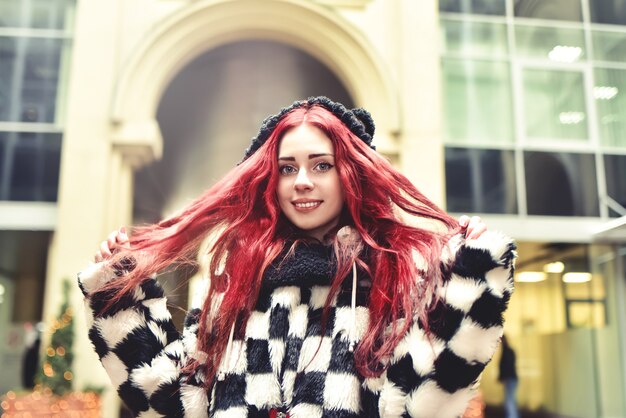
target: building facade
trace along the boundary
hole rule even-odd
[[[427,195],[454,214],[477,213],[493,228],[502,230],[519,240],[517,290],[508,313],[506,332],[518,358],[519,404],[526,410],[573,417],[626,417],[626,276],[626,77],[626,3],[622,0],[162,0],[123,1],[13,0],[0,4],[0,165],[0,270],[0,338],[16,342],[0,352],[2,362],[18,373],[21,323],[51,320],[59,308],[61,281],[85,267],[103,238],[118,226],[154,221],[184,205],[237,163],[263,118],[297,98],[322,94],[371,111],[377,123],[375,145]],[[74,387],[106,386],[107,378],[87,342],[84,319],[78,314]],[[501,405],[504,393],[497,379],[497,357],[483,374],[481,388],[488,405]],[[171,276],[163,278],[173,303],[185,307],[193,302]],[[119,403],[114,392],[106,390],[104,417],[118,417]],[[4,378],[2,391],[20,384],[17,378]],[[72,297],[76,308],[83,304],[77,288]]]

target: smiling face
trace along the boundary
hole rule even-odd
[[[343,190],[335,164],[334,151],[332,141],[318,128],[307,124],[303,124],[285,133],[281,141],[278,152],[279,179],[277,189],[277,194],[280,208],[289,221],[310,236],[322,240],[329,230],[335,227],[338,223],[344,200]]]

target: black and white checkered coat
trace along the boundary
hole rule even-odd
[[[442,261],[451,265],[451,271],[441,290],[441,299],[431,315],[430,326],[433,336],[430,341],[416,321],[394,351],[388,370],[379,378],[362,378],[355,369],[353,352],[349,350],[351,339],[358,342],[366,331],[369,318],[367,306],[369,280],[359,270],[356,308],[351,307],[352,280],[347,279],[333,304],[325,331],[322,336],[321,318],[332,270],[327,249],[322,246],[300,246],[293,261],[267,271],[257,305],[247,324],[244,338],[235,338],[229,346],[220,367],[220,379],[207,394],[200,375],[187,379],[181,369],[192,358],[203,359],[196,347],[198,311],[189,313],[182,336],[174,329],[163,292],[155,280],[148,281],[106,315],[102,313],[103,300],[87,296],[117,275],[103,263],[96,264],[79,274],[79,282],[91,312],[89,336],[113,384],[124,401],[138,417],[213,417],[218,418],[267,417],[271,408],[289,413],[292,418],[337,417],[459,417],[477,388],[478,377],[493,355],[502,333],[503,315],[513,287],[512,271],[515,254],[513,242],[496,232],[487,231],[480,238],[466,241],[459,236],[453,238]]]

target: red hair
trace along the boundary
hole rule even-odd
[[[201,244],[211,234],[218,235],[210,249],[210,290],[202,308],[198,333],[198,349],[208,354],[204,364],[193,364],[191,368],[202,367],[206,375],[207,387],[212,384],[227,344],[231,327],[236,324],[235,336],[243,336],[248,317],[255,307],[265,270],[294,236],[294,228],[281,213],[276,194],[278,178],[278,149],[281,139],[287,131],[303,124],[315,125],[330,138],[334,146],[335,162],[345,195],[344,212],[338,228],[348,224],[359,233],[362,246],[343,245],[336,235],[333,240],[337,262],[337,272],[333,280],[325,311],[355,261],[368,272],[372,280],[369,302],[370,322],[368,330],[356,349],[355,357],[358,370],[364,377],[379,376],[382,370],[381,366],[407,331],[411,321],[398,321],[403,318],[418,318],[426,325],[432,298],[441,282],[440,261],[443,246],[453,230],[458,230],[458,223],[419,192],[408,179],[391,166],[389,162],[359,139],[335,116],[322,106],[312,105],[294,109],[280,120],[264,145],[207,191],[179,213],[154,225],[134,229],[128,248],[121,249],[109,262],[115,263],[126,257],[132,257],[136,265],[123,281],[112,281],[106,290],[115,290],[110,306],[151,276],[174,263],[189,262],[196,259]],[[445,226],[444,232],[438,232],[408,224],[401,214],[439,222]],[[368,264],[360,259],[362,247],[368,247]],[[416,265],[415,252],[419,253],[428,267]]]

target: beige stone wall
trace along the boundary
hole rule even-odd
[[[443,167],[441,141],[437,7],[435,0],[310,1],[298,0],[185,1],[181,0],[114,0],[106,2],[86,1],[78,3],[68,94],[67,115],[60,177],[57,226],[50,249],[43,320],[50,320],[60,304],[60,285],[62,277],[72,277],[85,266],[109,231],[131,221],[132,175],[136,168],[161,155],[161,136],[154,117],[160,97],[168,83],[185,64],[209,49],[230,41],[246,39],[267,39],[287,43],[311,54],[334,71],[358,104],[368,108],[377,120],[377,147],[399,165],[424,193],[438,203],[443,203]],[[86,337],[86,324],[80,313],[77,317],[76,380],[78,388],[88,385],[108,385],[108,381]],[[117,417],[117,395],[108,389],[104,403],[104,418]],[[83,305],[79,292],[77,288],[71,298],[76,307]]]

